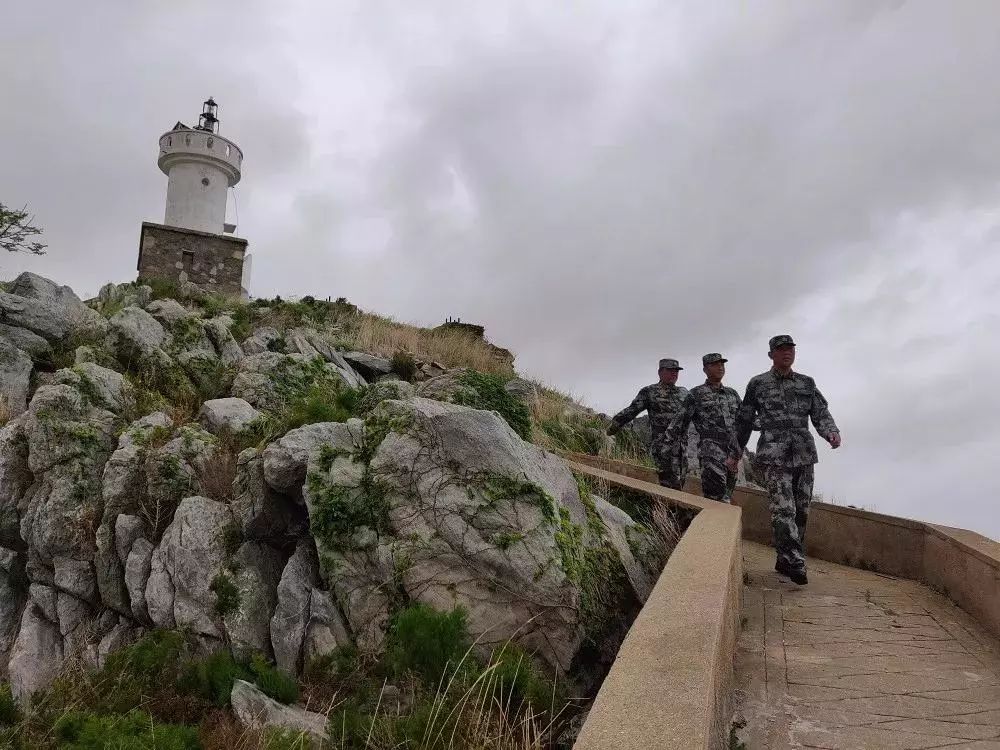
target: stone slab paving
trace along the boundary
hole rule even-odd
[[[744,542],[744,614],[736,667],[736,721],[747,725],[737,733],[749,750],[803,748],[843,750],[942,748],[977,750],[1000,750],[1000,642],[948,600],[918,583],[810,559],[808,586],[799,587],[773,572],[774,552],[766,546]]]

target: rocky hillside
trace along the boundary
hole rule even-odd
[[[182,653],[188,666],[224,654],[233,668],[215,705],[229,705],[248,727],[264,712],[276,723],[320,737],[334,700],[315,706],[322,715],[280,705],[263,694],[279,675],[306,681],[314,666],[335,664],[347,654],[401,683],[420,668],[388,669],[429,644],[401,647],[409,620],[436,622],[437,644],[446,620],[456,627],[451,644],[469,643],[469,658],[485,666],[500,649],[517,649],[526,670],[586,695],[650,587],[668,552],[660,535],[583,485],[547,447],[601,448],[602,418],[565,398],[514,376],[511,354],[463,328],[416,329],[362,313],[345,301],[229,301],[166,285],[109,285],[86,304],[67,287],[24,273],[0,292],[0,673],[23,712],[31,695],[52,697],[71,671],[122,676],[122,663],[163,666]],[[82,718],[72,732],[140,707],[81,700],[98,718]],[[372,729],[372,707],[359,698],[355,719]],[[419,712],[416,697],[397,714]]]

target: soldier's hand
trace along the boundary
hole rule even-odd
[[[731,456],[726,459],[725,464],[728,471],[732,472],[736,472],[738,468],[739,460],[738,458]]]
[[[841,437],[839,432],[834,432],[828,437],[828,441],[832,449],[837,449],[841,444]]]

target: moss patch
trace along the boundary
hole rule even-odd
[[[505,386],[510,378],[495,374],[485,373],[470,369],[461,374],[458,382],[467,388],[458,391],[453,397],[453,402],[477,409],[497,412],[523,440],[531,440],[531,417],[527,406],[517,398],[506,391]]]

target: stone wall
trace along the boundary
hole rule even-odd
[[[144,222],[141,231],[138,265],[138,277],[149,279],[160,279],[178,282],[189,281],[208,291],[228,295],[242,295],[243,260],[248,241],[239,238]]]

